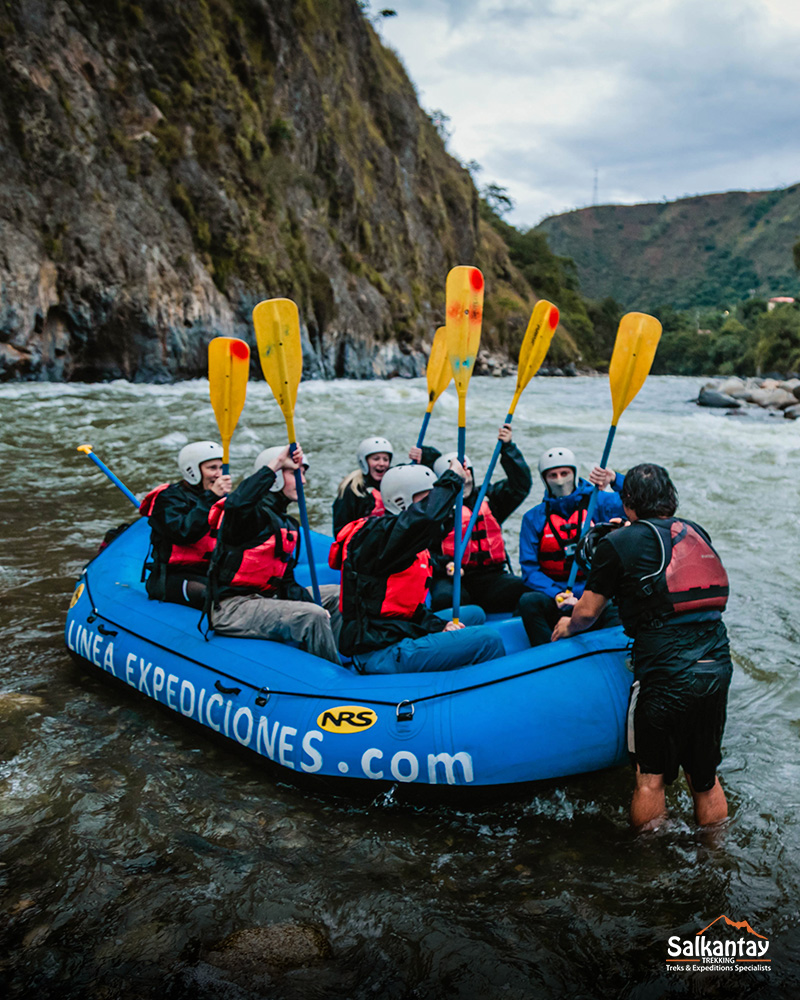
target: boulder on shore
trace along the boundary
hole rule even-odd
[[[730,377],[724,379],[712,380],[703,385],[696,401],[698,405],[715,408],[736,409],[745,404],[751,404],[765,409],[785,411],[795,406],[800,398],[800,379],[796,378],[779,379],[771,378],[745,380],[737,377]]]

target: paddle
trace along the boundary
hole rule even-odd
[[[600,464],[600,468],[606,468],[619,419],[626,408],[635,397],[649,374],[662,330],[661,323],[653,317],[646,314],[633,312],[624,315],[620,322],[609,368],[609,382],[613,408],[612,420]],[[595,510],[599,487],[594,485],[585,519],[581,527],[579,539],[588,531]],[[577,562],[574,558],[566,588],[566,593],[571,593],[578,571]]]
[[[449,271],[446,281],[446,319],[447,353],[458,393],[458,458],[460,463],[464,465],[466,445],[466,397],[480,342],[483,309],[484,287],[483,275],[477,268],[469,266],[457,266]],[[453,615],[453,621],[458,624],[460,610],[462,541],[463,480],[457,497],[454,536]]]
[[[518,358],[518,371],[515,392],[504,423],[510,423],[522,392],[539,369],[546,355],[559,320],[559,309],[547,300],[540,300],[533,309],[520,350]],[[462,542],[462,552],[466,550],[483,501],[485,497],[497,462],[501,451],[502,442],[498,440],[477,498],[466,530]]]
[[[134,505],[138,511],[140,504],[136,497],[121,481],[93,452],[91,445],[86,444],[77,447],[77,450],[87,455],[94,463],[108,478],[113,484],[117,486]]]
[[[227,337],[216,337],[209,342],[208,351],[209,381],[210,398],[222,440],[223,452],[223,475],[229,475],[229,452],[230,442],[244,405],[249,374],[250,351],[248,345],[241,339]]]
[[[297,449],[294,415],[298,387],[302,374],[302,351],[298,310],[294,301],[284,298],[275,298],[259,302],[252,312],[259,357],[263,373],[284,416],[291,453]],[[321,606],[321,598],[318,584],[302,480],[302,469],[296,469],[295,474],[301,522],[306,546],[314,600]]]
[[[427,365],[427,385],[429,402],[422,424],[416,447],[421,449],[434,404],[439,397],[447,388],[453,376],[453,371],[449,360],[447,348],[447,332],[446,327],[439,327],[434,337]]]

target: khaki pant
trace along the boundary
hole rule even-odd
[[[255,594],[225,598],[212,613],[212,625],[217,634],[231,637],[268,639],[296,647],[337,664],[341,663],[337,649],[338,636],[341,629],[341,614],[338,607],[339,585],[323,585],[319,588],[323,607],[307,602],[280,600]]]

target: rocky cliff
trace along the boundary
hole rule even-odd
[[[433,329],[443,322],[445,272],[458,263],[476,263],[487,276],[485,344],[503,349],[523,329],[535,296],[509,260],[503,240],[479,217],[477,195],[467,171],[448,155],[396,56],[385,48],[353,0],[106,0],[9,0],[0,14],[0,149],[4,166],[0,187],[0,378],[159,380],[204,374],[208,339],[219,334],[252,339],[250,313],[257,300],[274,296],[293,297],[301,309],[306,374],[324,377],[421,373]],[[570,355],[570,340],[561,332],[562,358]]]

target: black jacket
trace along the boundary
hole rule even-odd
[[[255,592],[255,588],[228,587],[228,583],[241,561],[241,552],[261,544],[282,528],[298,533],[297,547],[288,563],[275,596],[280,599],[313,602],[313,598],[306,589],[295,581],[293,571],[300,553],[299,523],[287,513],[289,501],[283,492],[269,492],[277,476],[267,465],[246,479],[226,499],[221,530],[212,560],[212,599],[215,603],[226,597]]]
[[[379,485],[368,475],[365,479],[365,495],[359,495],[351,487],[347,487],[341,496],[337,496],[333,503],[333,533],[335,538],[343,527],[347,524],[362,517],[369,516],[372,512],[375,505],[375,498],[370,490],[380,490]]]
[[[361,588],[370,588],[370,603],[380,602],[380,595],[371,592],[383,586],[384,591],[389,577],[406,569],[413,563],[418,553],[437,545],[452,528],[454,502],[461,482],[454,472],[446,471],[426,499],[398,515],[386,514],[381,517],[369,519],[350,540],[342,573],[343,601],[343,625],[339,645],[342,653],[349,656],[384,648],[407,638],[417,638],[443,630],[446,622],[431,613],[425,605],[420,605],[412,619],[372,617],[364,613],[364,600],[359,600]]]
[[[210,491],[202,489],[200,485],[192,485],[183,480],[169,486],[157,496],[148,519],[151,530],[152,562],[148,564],[151,572],[147,580],[148,595],[154,599],[163,600],[166,573],[181,573],[185,575],[187,571],[179,567],[168,568],[168,562],[174,545],[190,545],[198,541],[209,532],[208,518],[210,509],[219,497]],[[197,566],[191,570],[192,575],[203,576],[208,567]]]

